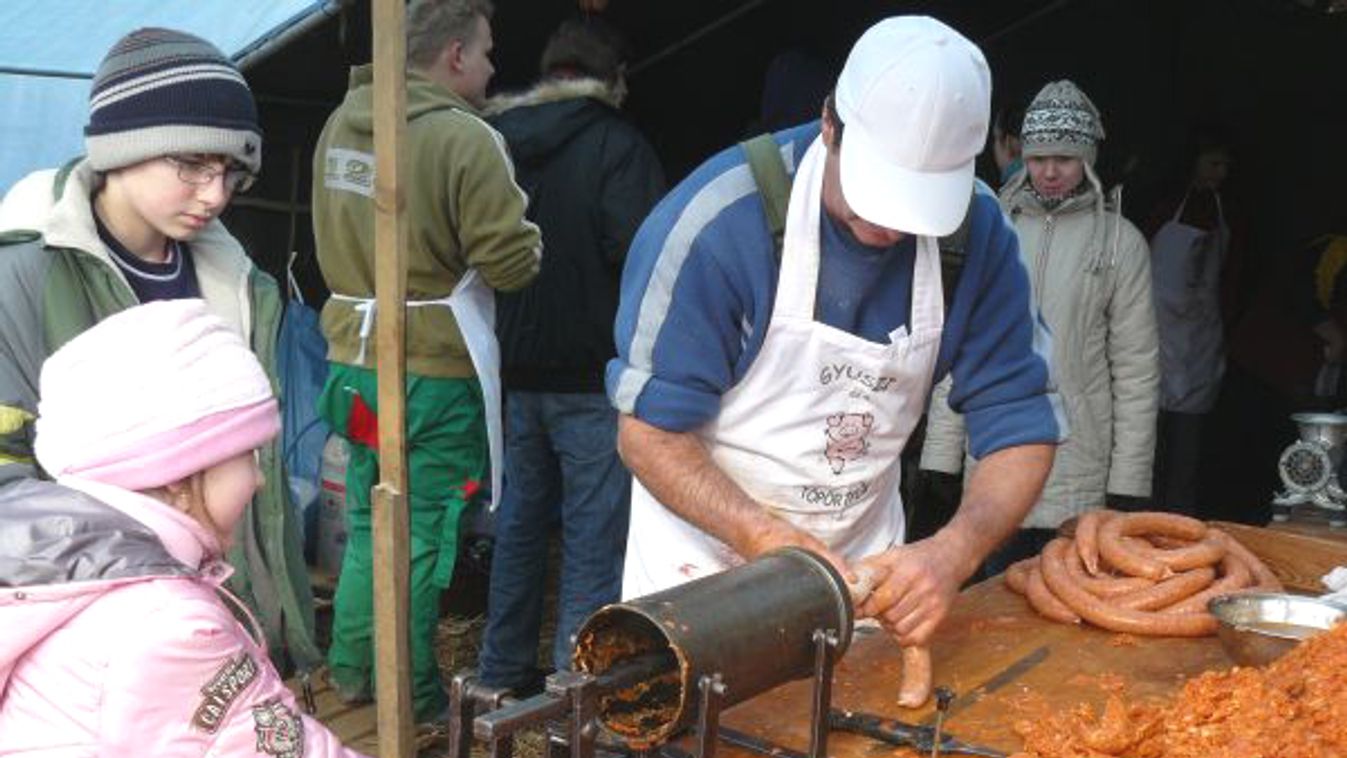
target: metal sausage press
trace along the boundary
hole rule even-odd
[[[826,758],[829,731],[844,730],[935,755],[957,753],[995,757],[1004,753],[963,743],[935,729],[831,708],[833,666],[852,642],[855,612],[846,582],[826,560],[804,549],[785,548],[733,569],[654,594],[604,607],[589,617],[578,629],[572,671],[558,671],[547,678],[543,694],[516,700],[509,691],[487,687],[466,671],[453,678],[450,693],[449,758],[468,758],[474,738],[487,744],[491,758],[511,758],[517,732],[546,729],[549,758],[593,758],[596,752],[665,758],[714,758],[718,742],[776,758]],[[809,749],[805,754],[719,724],[721,711],[785,683],[812,676]],[[691,729],[695,739],[693,753],[671,742]]]

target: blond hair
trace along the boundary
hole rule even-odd
[[[407,11],[406,32],[407,36],[406,47],[407,62],[411,67],[422,68],[430,65],[453,40],[463,42],[472,37],[478,16],[489,22],[495,10],[491,0],[414,0]]]

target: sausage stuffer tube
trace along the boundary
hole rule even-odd
[[[834,657],[840,657],[850,645],[854,619],[851,594],[845,581],[826,560],[806,550],[785,547],[742,566],[651,595],[607,606],[594,614],[579,628],[573,662],[575,670],[598,676],[634,657],[670,651],[676,665],[661,675],[630,688],[602,695],[597,715],[603,727],[634,748],[662,743],[697,717],[700,679],[718,675],[726,690],[721,707],[732,706],[786,682],[815,675],[817,648],[814,633],[821,630],[835,634]]]
[[[575,758],[592,757],[600,730],[629,749],[644,750],[661,745],[696,720],[699,757],[714,756],[719,711],[791,680],[814,677],[811,756],[825,756],[833,663],[849,648],[855,619],[851,593],[843,578],[820,556],[799,548],[783,548],[744,565],[655,594],[603,607],[579,628],[573,670],[549,675],[545,693],[521,701],[477,683],[473,674],[459,674],[451,689],[450,755],[454,758],[468,758],[472,737],[488,742],[492,758],[510,758],[514,733],[548,723],[553,751]]]

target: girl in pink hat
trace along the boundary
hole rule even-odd
[[[167,300],[139,306],[111,316],[67,343],[42,365],[35,447],[38,461],[55,481],[22,480],[0,487],[0,649],[0,755],[58,753],[63,756],[356,756],[322,725],[302,713],[269,660],[261,634],[238,623],[221,586],[232,570],[222,559],[245,508],[263,480],[254,451],[277,435],[280,418],[269,380],[247,345],[199,300]]]

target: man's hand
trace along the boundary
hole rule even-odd
[[[862,559],[857,566],[857,572],[871,571],[876,581],[875,588],[859,609],[859,616],[876,618],[903,647],[927,645],[935,630],[947,614],[958,592],[963,579],[955,561],[950,560],[950,549],[940,534],[913,544],[893,547],[882,553]]]
[[[876,617],[903,646],[927,644],[953,602],[961,586],[991,550],[1013,532],[1039,496],[1053,460],[1054,446],[1043,444],[1029,444],[999,450],[984,457],[972,475],[955,518],[931,538],[865,558],[856,565],[858,571],[869,567],[882,575],[873,594],[861,605],[860,615]]]

